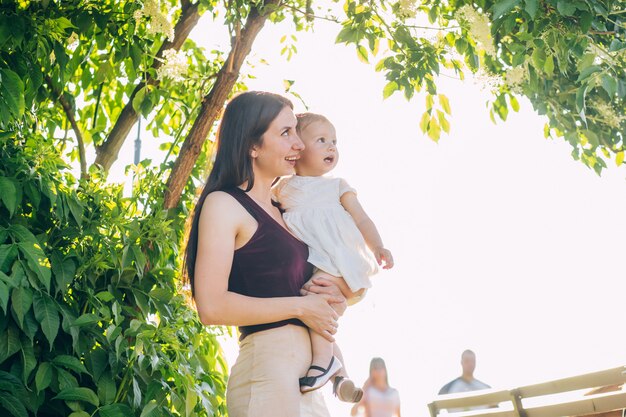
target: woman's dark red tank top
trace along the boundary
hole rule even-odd
[[[236,199],[251,215],[258,223],[257,230],[246,244],[234,252],[233,262],[229,278],[228,290],[233,292],[252,297],[262,298],[300,296],[300,290],[303,285],[311,276],[313,267],[307,261],[309,253],[307,245],[296,238],[274,219],[245,192],[238,188],[223,190]],[[304,325],[300,320],[293,319],[283,321],[249,326],[240,326],[241,339],[252,333],[282,326],[289,324]]]

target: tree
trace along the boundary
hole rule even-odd
[[[463,77],[467,71],[491,76],[494,94],[490,110],[493,121],[518,108],[517,97],[527,96],[538,113],[547,115],[546,136],[563,137],[572,145],[572,155],[599,173],[611,157],[620,166],[624,160],[624,98],[626,94],[624,2],[607,0],[392,1],[232,0],[97,1],[0,1],[0,302],[0,404],[0,408],[21,417],[31,413],[114,416],[129,415],[223,414],[224,366],[215,337],[219,329],[204,330],[181,295],[179,252],[186,218],[193,203],[196,182],[204,176],[212,141],[207,141],[228,96],[246,88],[240,71],[263,25],[291,20],[294,32],[310,29],[318,18],[337,22],[337,41],[353,45],[357,56],[387,77],[383,97],[399,92],[410,100],[423,91],[427,106],[419,126],[435,141],[450,129],[451,103],[437,91],[437,77],[442,74]],[[142,115],[155,136],[172,137],[161,146],[169,152],[160,165],[145,161],[132,168],[136,179],[130,198],[105,180],[129,131]],[[209,14],[233,39],[228,50],[205,51],[187,37],[203,14]],[[81,179],[69,175],[68,162],[81,164]],[[94,148],[97,157],[89,168],[87,149]]]

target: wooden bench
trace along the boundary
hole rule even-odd
[[[495,390],[491,389],[459,394],[442,395],[428,405],[431,417],[438,417],[444,409],[450,417],[557,417],[584,416],[626,409],[626,392],[624,388],[626,381],[626,367],[618,367],[612,369],[521,387],[509,390]],[[457,409],[468,409],[474,407],[484,407],[470,411],[453,412]],[[591,391],[598,388],[612,386],[613,391],[601,390]],[[616,411],[617,416],[622,414]]]

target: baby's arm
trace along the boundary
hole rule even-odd
[[[374,254],[379,265],[385,264],[382,268],[387,269],[392,268],[394,264],[393,257],[390,251],[384,247],[381,237],[375,225],[363,208],[354,192],[349,191],[342,194],[340,201],[342,205],[353,218],[365,241]]]

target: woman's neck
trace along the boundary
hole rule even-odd
[[[271,187],[273,180],[259,178],[255,178],[253,186],[248,192],[248,193],[255,201],[269,205],[271,205],[272,194],[271,191]],[[239,187],[244,190],[247,188],[247,182]]]
[[[385,381],[374,381],[372,385],[372,386],[380,391],[385,391],[387,390],[389,386],[388,385]]]

